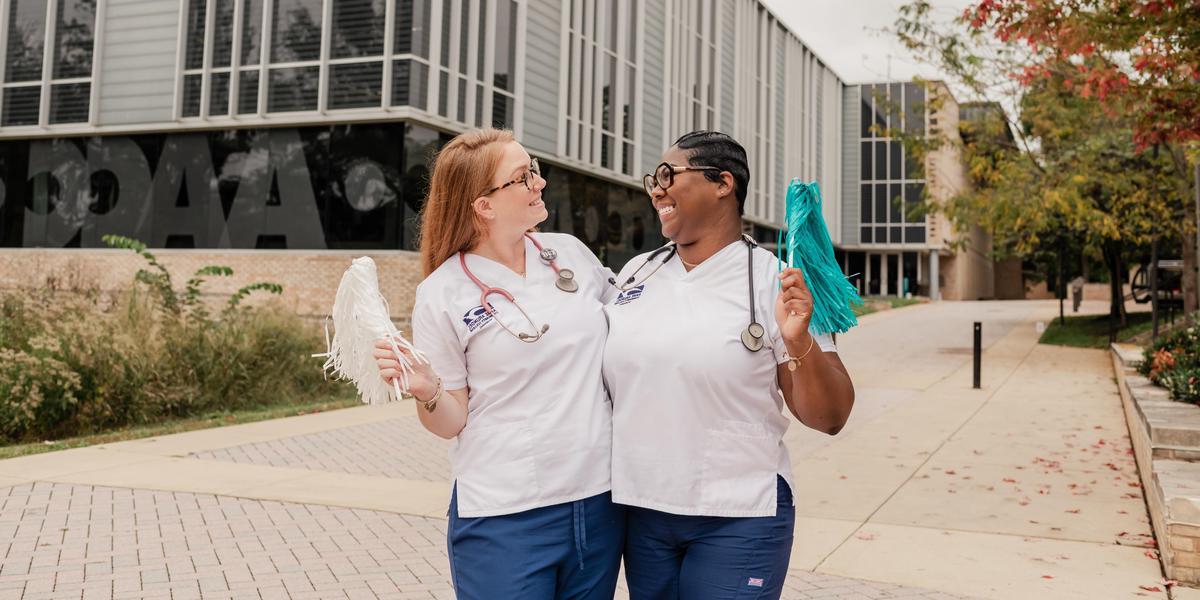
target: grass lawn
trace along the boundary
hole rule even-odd
[[[1064,326],[1057,317],[1050,322],[1038,342],[1045,344],[1089,348],[1106,348],[1109,344],[1109,316],[1105,315],[1073,316],[1067,317]],[[1124,342],[1151,329],[1152,325],[1150,312],[1140,312],[1138,313],[1128,313],[1128,326],[1118,331],[1116,338],[1118,342]],[[1166,320],[1160,318],[1160,331],[1167,325]]]
[[[240,411],[211,413],[203,416],[183,418],[153,424],[143,425],[83,436],[59,440],[14,444],[0,447],[0,460],[39,453],[143,438],[236,424],[253,422],[345,408],[361,404],[350,388],[347,393],[302,403],[294,403],[248,409]]]
[[[859,317],[886,309],[891,308],[898,308],[920,303],[925,301],[919,298],[902,298],[891,296],[885,297],[873,296],[863,297],[864,305],[856,306],[852,306],[855,316]]]

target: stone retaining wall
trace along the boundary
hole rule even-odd
[[[1200,456],[1200,407],[1170,400],[1166,391],[1137,374],[1135,369],[1141,358],[1140,349],[1130,346],[1113,344],[1112,355],[1130,435],[1161,560],[1167,577],[1189,587],[1200,587],[1200,462],[1195,462]]]

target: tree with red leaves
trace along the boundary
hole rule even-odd
[[[1198,309],[1196,225],[1200,163],[1193,168],[1200,145],[1200,0],[977,0],[953,23],[937,23],[928,0],[914,0],[902,8],[894,32],[913,50],[952,74],[970,93],[990,100],[1007,93],[1009,107],[1019,107],[1022,95],[1035,85],[1051,83],[1082,99],[1098,102],[1106,113],[1128,124],[1136,149],[1159,147],[1171,158],[1175,193],[1185,200],[1188,235],[1183,236],[1185,311]]]

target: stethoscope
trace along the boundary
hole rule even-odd
[[[743,235],[741,240],[747,245],[750,321],[746,328],[741,332],[740,339],[745,348],[752,352],[758,352],[764,345],[765,328],[757,321],[756,310],[756,304],[754,300],[754,286],[753,249],[758,245],[750,236]],[[678,252],[676,244],[672,243],[654,250],[622,285],[618,284],[614,278],[610,277],[608,282],[622,292],[645,283],[649,279]],[[658,257],[666,254],[639,283],[636,276]]]
[[[544,324],[539,328],[530,316],[516,301],[511,293],[501,288],[486,285],[471,272],[467,265],[464,252],[458,252],[461,268],[468,277],[481,291],[480,302],[486,313],[499,323],[504,330],[517,339],[524,342],[531,343],[538,341],[549,330],[549,324]],[[532,327],[535,333],[515,332],[506,325],[494,314],[494,310],[487,300],[490,294],[498,294],[513,304]],[[531,241],[539,253],[539,257],[543,263],[547,264],[555,271],[557,278],[555,284],[558,289],[568,293],[575,293],[578,289],[578,285],[574,278],[573,270],[558,267],[556,262],[557,252],[551,248],[543,248],[537,240],[526,232],[525,237]]]

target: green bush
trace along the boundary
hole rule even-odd
[[[189,280],[182,294],[175,292],[169,274],[144,247],[131,240],[112,238],[109,245],[128,248],[142,254],[153,269],[138,272],[137,284],[110,302],[100,302],[97,295],[45,290],[23,295],[0,295],[0,442],[9,443],[86,434],[171,418],[314,400],[335,393],[336,384],[326,381],[309,356],[324,345],[317,328],[275,302],[251,309],[241,304],[246,295],[258,289],[280,294],[281,286],[262,282],[241,288],[214,315],[200,298],[199,289],[205,276],[232,276],[228,267],[204,267]]]
[[[1139,373],[1168,390],[1173,400],[1192,403],[1200,403],[1200,329],[1193,315],[1184,325],[1168,332],[1144,350],[1143,359],[1138,368]]]

